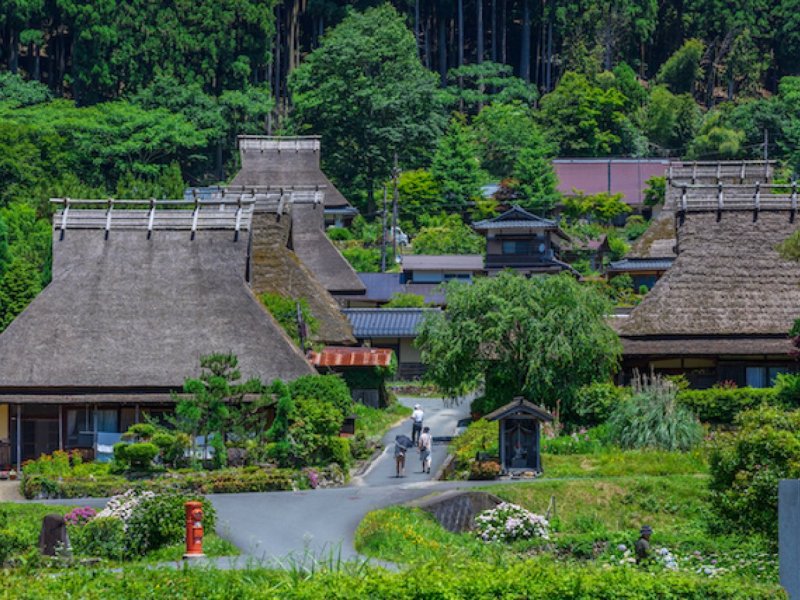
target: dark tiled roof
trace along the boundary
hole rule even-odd
[[[511,402],[484,416],[487,421],[493,421],[502,419],[509,416],[521,414],[531,415],[540,420],[549,422],[554,420],[554,416],[544,409],[528,401],[521,397],[517,397]]]
[[[419,327],[426,315],[438,309],[403,308],[393,309],[343,309],[344,313],[350,321],[354,331],[354,335],[358,338],[393,337],[415,337]]]
[[[401,273],[359,273],[358,275],[366,288],[366,294],[338,295],[339,298],[347,300],[375,302],[381,303],[390,301],[395,294],[408,293],[420,295],[425,298],[425,303],[440,306],[445,305],[445,295],[441,284],[435,283],[401,283]]]
[[[472,227],[478,230],[508,228],[531,228],[554,229],[558,228],[556,221],[543,218],[533,214],[525,210],[518,206],[513,206],[512,208],[498,216],[491,219],[486,219],[473,223]]]
[[[402,263],[403,269],[409,271],[417,270],[456,271],[482,271],[484,267],[484,262],[483,255],[478,254],[472,255],[414,255],[410,254],[403,256]]]
[[[667,270],[673,263],[675,258],[655,258],[651,259],[647,258],[640,259],[636,258],[627,258],[622,260],[611,262],[607,270],[610,271],[640,271]]]

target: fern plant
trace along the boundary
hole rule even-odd
[[[615,407],[608,421],[610,437],[622,448],[635,449],[689,450],[699,444],[703,437],[703,429],[696,416],[687,408],[678,403],[676,398],[678,389],[674,383],[655,374],[649,376],[636,373],[632,385],[632,396]]]

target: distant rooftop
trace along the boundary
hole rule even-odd
[[[608,272],[648,271],[658,271],[668,269],[674,263],[675,258],[626,258],[619,261],[614,261],[610,263],[607,269]]]
[[[392,349],[359,347],[354,348],[344,347],[326,346],[319,352],[310,352],[310,362],[317,367],[386,367],[391,365]]]
[[[403,255],[402,262],[403,269],[408,271],[423,270],[427,270],[436,271],[441,270],[464,271],[482,271],[484,267],[483,262],[483,255],[476,254],[472,255],[410,255]]]
[[[644,204],[644,191],[647,187],[646,181],[650,178],[656,176],[664,177],[671,160],[660,158],[558,158],[551,161],[559,181],[558,191],[566,195],[572,195],[575,190],[588,194],[609,193],[622,193],[626,203],[634,205]]]
[[[426,316],[440,309],[426,308],[382,308],[378,309],[343,309],[343,313],[347,316],[352,326],[355,338],[406,337],[416,337],[419,327]]]

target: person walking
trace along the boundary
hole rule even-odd
[[[412,423],[412,443],[417,444],[422,431],[424,414],[420,404],[415,404],[411,417]]]
[[[432,437],[429,427],[424,427],[422,432],[419,438],[418,447],[420,451],[420,456],[422,464],[422,472],[425,473],[430,474],[431,470],[432,452]]]

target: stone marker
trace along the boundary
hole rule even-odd
[[[485,510],[492,509],[502,502],[500,498],[488,492],[452,490],[436,495],[428,496],[408,504],[411,506],[420,508],[433,515],[442,526],[449,531],[458,533],[472,530],[474,526],[474,520],[477,515]]]
[[[800,599],[800,556],[800,480],[780,480],[778,492],[779,548],[779,564],[780,582],[792,600]]]
[[[42,554],[49,556],[55,556],[59,549],[64,550],[69,549],[69,543],[66,523],[63,516],[58,514],[49,514],[44,517],[39,539],[39,547]]]

